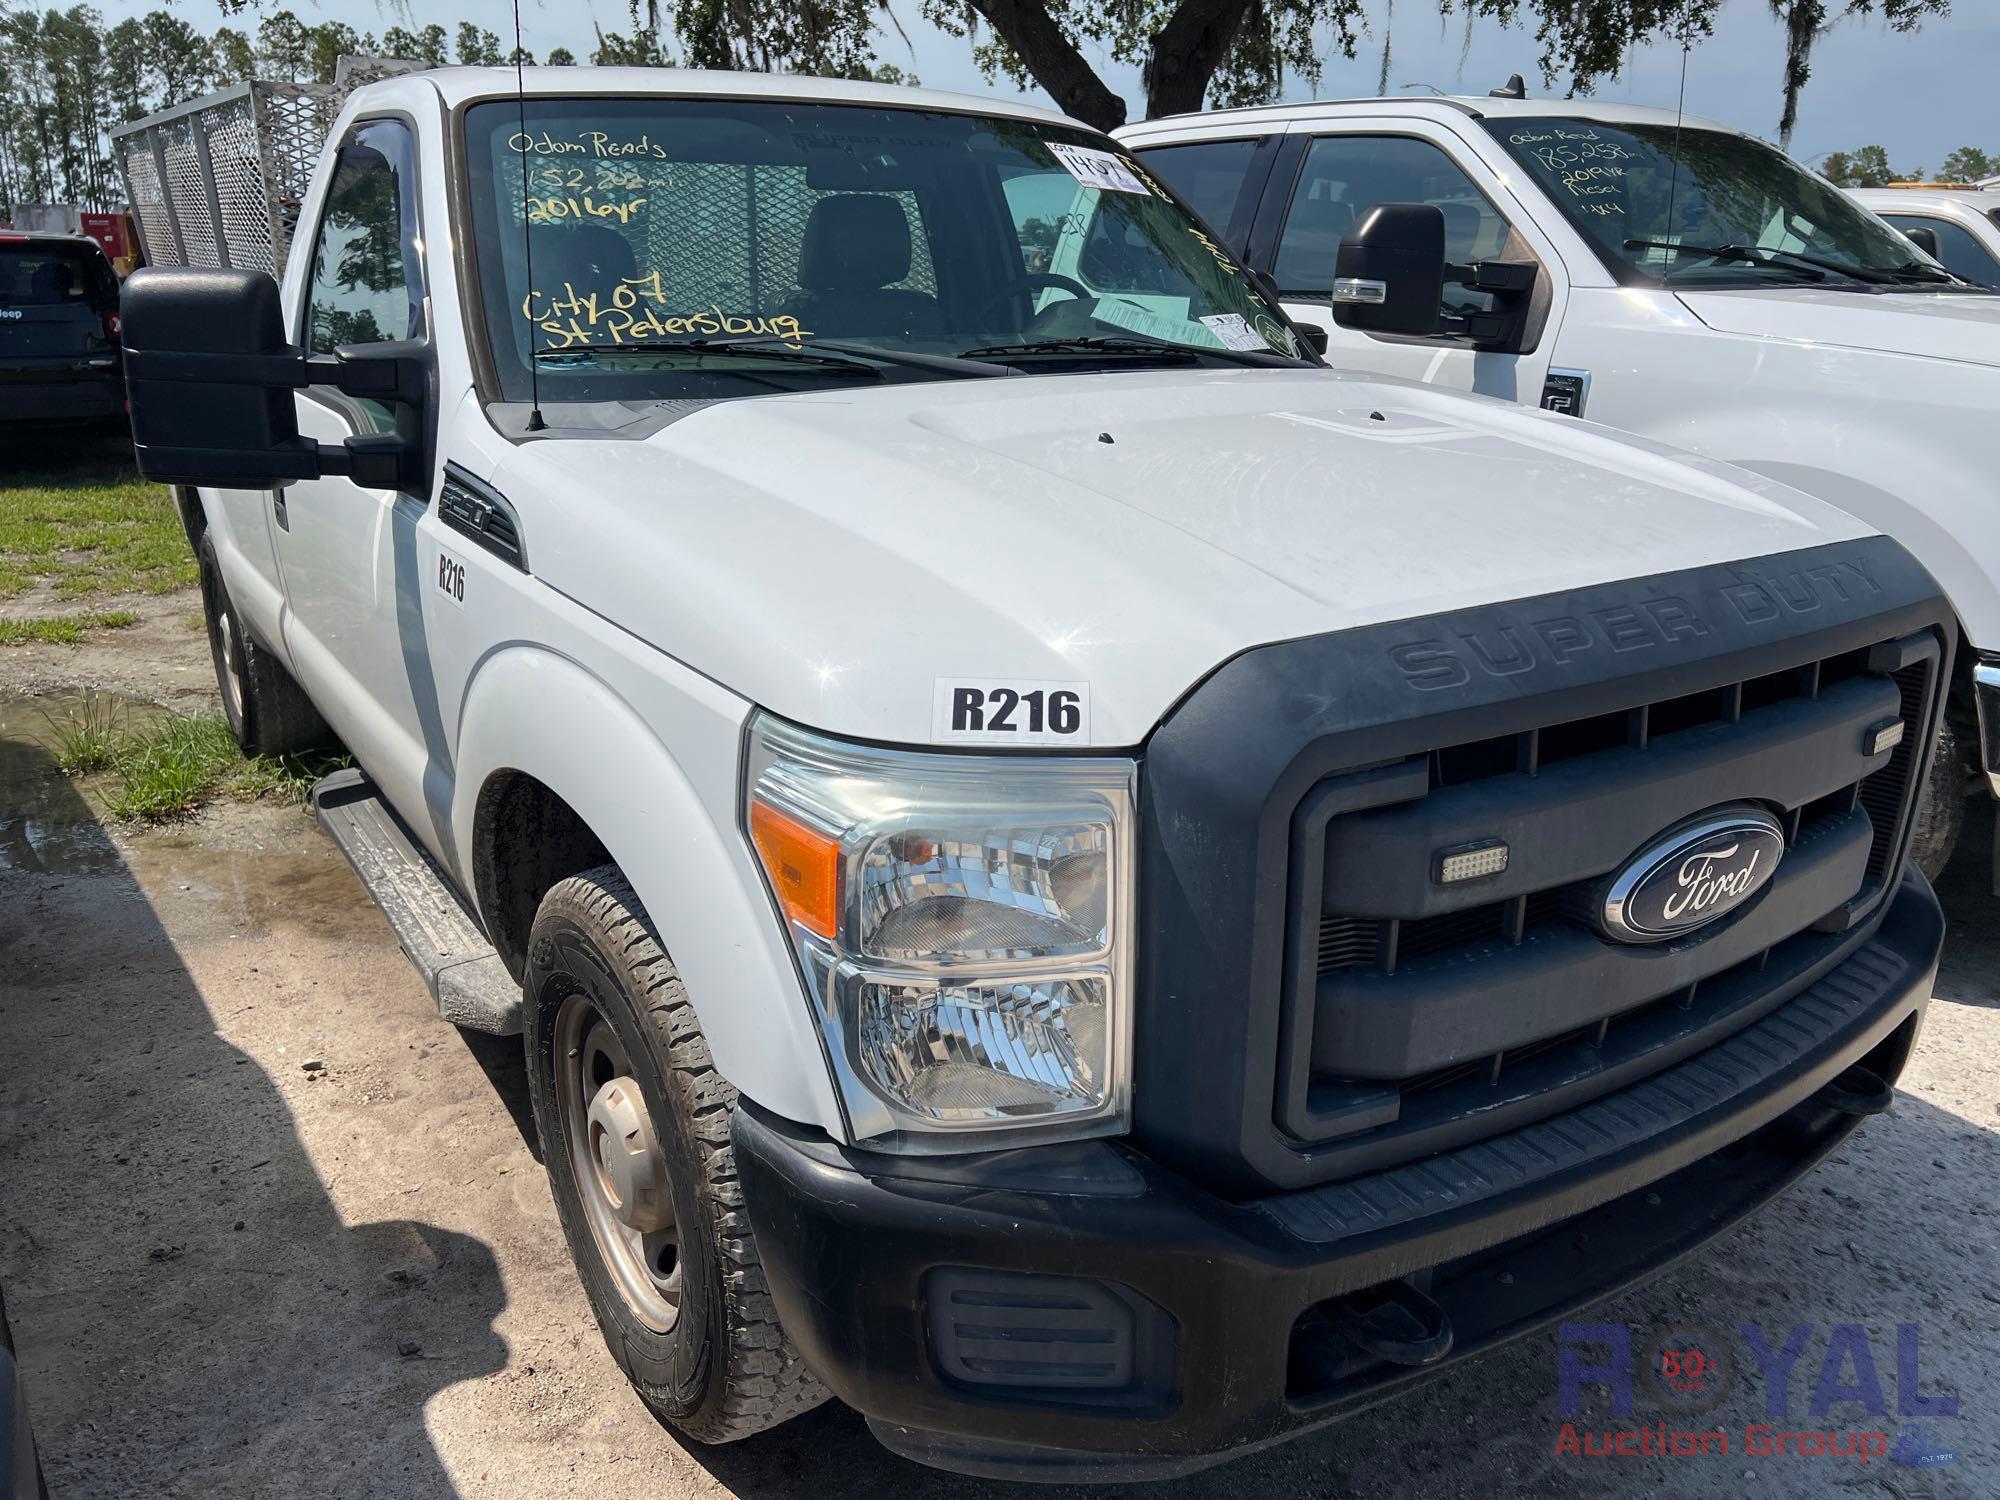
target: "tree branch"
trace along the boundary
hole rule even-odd
[[[1200,111],[1210,81],[1228,53],[1251,6],[1251,0],[1182,0],[1155,39],[1153,49],[1143,72],[1148,118]]]
[[[1125,123],[1127,115],[1125,101],[1099,78],[1093,68],[1063,31],[1040,0],[970,0],[980,14],[1064,113],[1107,132]]]

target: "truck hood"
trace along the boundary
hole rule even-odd
[[[1706,326],[1719,332],[1987,365],[2000,364],[2000,295],[1916,292],[1868,293],[1813,287],[1678,293],[1680,301]]]
[[[1593,425],[1407,384],[1302,369],[1114,373],[927,382],[736,400],[700,408],[641,440],[542,440],[513,448],[494,480],[522,503],[528,553],[540,580],[739,694],[806,725],[876,740],[933,742],[933,698],[940,680],[1088,684],[1088,744],[1133,746],[1186,690],[1231,655],[1262,643],[1712,563],[1752,558],[1871,533],[1866,525],[1784,486]]]

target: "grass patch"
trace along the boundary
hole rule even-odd
[[[186,816],[211,797],[242,759],[225,719],[219,714],[171,715],[123,737],[110,766],[114,783],[104,793],[107,809],[117,818],[160,823]]]
[[[58,766],[66,775],[77,776],[107,769],[115,761],[124,733],[122,713],[117,700],[106,698],[87,688],[76,705],[60,720],[45,712],[54,737],[53,749]]]
[[[296,756],[244,758],[221,714],[160,714],[134,724],[117,703],[88,692],[61,717],[49,716],[58,766],[70,775],[107,773],[99,792],[108,812],[118,819],[159,824],[185,818],[219,795],[249,802],[266,798],[302,804],[315,781],[352,761],[338,752],[310,752]]]
[[[96,614],[0,619],[0,646],[18,646],[30,644],[72,645],[79,643],[91,629],[118,630],[137,624],[140,617],[133,611],[112,611]]]
[[[124,432],[107,431],[82,442],[69,438],[60,454],[48,446],[10,446],[0,454],[0,472],[9,476],[0,485],[0,598],[12,597],[39,582],[49,584],[57,598],[70,600],[117,593],[164,593],[192,585],[198,576],[194,559],[168,488],[138,479]]]

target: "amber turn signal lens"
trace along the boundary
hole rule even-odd
[[[838,924],[839,871],[839,842],[764,803],[753,800],[750,811],[751,835],[786,918],[819,937],[833,938]]]

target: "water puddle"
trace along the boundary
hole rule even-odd
[[[0,872],[15,871],[46,875],[82,875],[103,873],[119,867],[120,859],[114,843],[80,784],[60,771],[55,754],[64,729],[91,715],[130,724],[161,712],[152,705],[110,694],[94,693],[32,697],[0,693]]]

